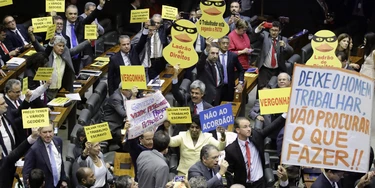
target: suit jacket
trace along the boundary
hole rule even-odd
[[[70,92],[73,92],[73,83],[75,79],[75,73],[72,61],[72,56],[73,56],[81,52],[86,46],[90,46],[90,44],[88,41],[84,41],[78,45],[74,48],[69,49],[65,44],[65,46],[63,54],[61,56],[62,60],[66,62],[65,70],[62,81],[62,88]],[[39,51],[45,52],[50,55],[49,56],[49,60],[47,64],[47,67],[51,67],[53,66],[54,58],[54,54],[51,46],[49,45],[45,48],[40,45],[37,40],[32,44],[37,52],[41,52]]]
[[[135,10],[133,6],[129,3],[127,3],[127,5],[123,8],[125,8],[124,12],[123,10],[121,15],[122,19],[122,24],[124,28],[121,32],[120,34],[126,34],[133,35],[140,31],[139,30],[143,29],[140,27],[142,26],[141,23],[130,23],[130,18],[131,10]]]
[[[204,51],[206,47],[206,39],[200,35],[197,36],[200,37],[196,39],[198,40],[199,38],[200,41],[201,47],[200,51],[201,49],[201,52],[205,52]],[[196,45],[196,40],[194,43],[194,50]]]
[[[241,19],[247,22],[249,27],[247,28],[246,32],[248,35],[249,36],[251,35],[253,31],[252,27],[250,23],[251,23],[251,18],[247,16],[240,15],[240,19]],[[235,23],[231,23],[233,24],[229,25],[230,30],[229,33],[235,29],[236,28]],[[224,19],[226,23],[228,23],[230,18],[230,16],[229,16]]]
[[[323,172],[322,172],[315,181],[312,185],[311,188],[332,188],[332,185],[324,175]],[[337,181],[338,188],[342,188],[342,185],[338,182]]]
[[[224,149],[226,145],[226,141],[222,142],[217,140],[213,138],[211,133],[201,133],[199,136],[197,143],[194,146],[191,136],[190,131],[185,131],[187,132],[180,132],[179,135],[171,137],[171,139],[169,145],[171,147],[180,147],[180,158],[179,165],[177,169],[179,175],[185,175],[188,173],[188,169],[194,164],[199,161],[198,157],[203,146],[210,144],[215,145],[220,151]]]
[[[25,161],[24,166],[22,172],[24,184],[26,185],[29,174],[32,169],[38,168],[42,170],[44,172],[45,176],[45,187],[49,187],[53,188],[54,187],[53,183],[53,179],[52,170],[49,157],[48,152],[42,139],[39,138],[36,143],[32,146],[28,152],[25,157]],[[52,140],[57,148],[58,151],[61,157],[62,163],[59,183],[57,187],[61,184],[62,181],[66,181],[66,175],[64,170],[64,166],[62,154],[62,142],[61,138],[55,136]]]
[[[108,84],[109,96],[111,96],[118,87],[120,83],[121,79],[120,78],[120,66],[126,65],[125,64],[122,57],[121,52],[121,50],[114,55],[110,57],[108,72]],[[142,36],[136,46],[132,45],[130,50],[129,53],[129,58],[131,65],[141,65],[141,63],[139,57],[139,53],[143,50],[144,46],[147,41],[147,36],[149,35],[142,35]]]
[[[166,162],[164,157],[161,153],[156,150],[153,150],[149,151],[145,151],[140,154],[137,160],[138,172],[137,171],[139,182],[139,187],[149,188],[153,187],[157,188],[161,188],[165,186],[165,185],[168,181],[169,168]]]
[[[5,53],[1,47],[0,48],[0,54],[1,58],[4,63],[5,66],[6,62],[10,60],[10,58],[9,54],[5,54]],[[10,53],[10,50],[8,48],[7,46],[7,48]],[[5,43],[4,44],[5,46]]]
[[[15,168],[15,163],[28,151],[31,146],[27,140],[25,140],[7,156],[2,159],[2,161],[0,169],[0,175],[1,173],[0,180],[0,187],[11,187],[13,182],[14,177],[14,173],[9,172],[11,168],[12,169]]]
[[[230,51],[227,51],[227,60],[226,58],[227,67],[223,67],[224,69],[226,68],[227,69],[228,85],[229,92],[227,92],[228,98],[229,99],[233,100],[234,96],[234,87],[236,86],[235,83],[236,78],[235,77],[235,73],[236,71],[239,72],[239,81],[244,81],[244,70],[241,64],[238,59],[238,55]],[[221,60],[220,56],[219,59]]]
[[[205,178],[207,181],[207,187],[210,188],[224,188],[224,186],[221,179],[219,180],[216,175],[219,171],[219,166],[216,166],[218,167],[212,169],[214,175],[210,174],[210,172],[206,166],[200,161],[199,161],[192,166],[191,166],[188,172],[188,180],[189,180],[193,177],[201,176]]]
[[[21,38],[17,36],[14,32],[8,29],[6,32],[6,36],[7,35],[5,40],[4,43],[6,46],[9,52],[14,50],[17,48],[21,47],[21,51],[23,51],[23,48],[24,44]],[[30,41],[30,40],[27,29],[21,24],[17,24],[16,26],[18,30],[21,34],[24,39],[28,42]]]
[[[205,85],[206,87],[204,99],[209,103],[212,104],[213,101],[215,101],[215,106],[220,104],[221,92],[221,90],[223,83],[224,76],[223,67],[220,62],[215,62],[220,76],[220,82],[218,86],[217,85],[214,75],[212,74],[210,62],[208,62],[207,57],[209,56],[207,56],[204,51],[201,55],[199,60],[197,64],[196,63],[197,75],[198,79],[202,81]]]
[[[238,143],[238,138],[234,142],[227,146],[225,150],[226,155],[225,159],[229,164],[228,169],[226,175],[229,186],[236,183],[244,185],[246,184],[247,176],[246,168],[243,155],[239,144]],[[274,121],[271,125],[261,130],[257,129],[252,129],[249,139],[254,145],[258,151],[261,162],[263,169],[265,164],[264,149],[264,139],[276,129],[285,125],[285,119],[281,116]]]
[[[286,37],[278,36],[278,41],[283,40],[286,46],[281,48],[279,42],[276,42],[276,48],[278,68],[283,72],[287,72],[285,63],[287,55],[291,55],[293,53],[293,49],[288,43],[288,41]],[[269,32],[267,31],[260,31],[262,32],[256,34],[257,38],[258,36],[260,40],[263,40],[262,47],[260,54],[257,61],[257,66],[259,70],[260,70],[268,55],[268,53],[272,53],[269,51],[273,44],[272,39]]]
[[[117,89],[109,98],[106,102],[104,106],[102,108],[102,122],[108,122],[110,129],[113,135],[117,131],[115,130],[119,130],[123,127],[124,123],[124,120],[126,116],[126,110],[124,106],[124,100],[120,91],[120,90]],[[122,135],[117,135],[120,136]]]
[[[137,164],[137,160],[139,156],[143,151],[152,150],[145,147],[139,143],[139,139],[137,138],[133,139],[127,140],[126,144],[129,146],[129,152],[132,160],[133,166],[134,164],[135,175],[135,179],[138,180],[137,169],[138,171]],[[158,126],[161,127],[163,126]]]

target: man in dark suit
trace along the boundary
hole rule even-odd
[[[210,144],[206,144],[208,145],[203,146],[200,153],[200,158],[201,160],[189,168],[188,175],[188,180],[189,180],[193,177],[202,176],[206,178],[208,188],[224,188],[224,186],[222,180],[222,176],[226,173],[228,165],[228,161],[222,160],[219,168],[219,158],[220,154],[218,148],[215,146]]]
[[[20,108],[19,108],[22,103],[22,101],[20,98],[22,89],[21,88],[21,83],[19,80],[13,79],[11,79],[7,81],[4,88],[5,98],[4,98],[8,106],[7,108],[7,112],[12,113],[16,119],[13,120],[16,122],[22,121],[21,120],[21,114],[18,113]]]
[[[221,90],[224,82],[224,76],[223,67],[218,58],[219,52],[219,47],[212,43],[212,38],[206,38],[206,44],[207,46],[205,51],[201,55],[197,64],[196,63],[197,73],[198,79],[204,83],[206,87],[206,93],[210,94],[205,96],[205,101],[215,106],[219,105],[221,101]]]
[[[89,188],[93,186],[95,184],[96,180],[95,175],[92,169],[87,167],[80,167],[75,174],[72,175],[76,175],[79,185],[75,188]]]
[[[39,128],[39,133],[40,137],[34,145],[29,150],[25,157],[25,161],[24,166],[22,172],[24,184],[27,185],[28,176],[31,170],[37,168],[41,169],[45,175],[45,187],[52,187],[50,188],[62,187],[67,188],[67,178],[65,173],[62,155],[62,139],[58,137],[54,137],[53,126],[52,120],[48,126]]]
[[[144,27],[143,33],[138,43],[134,46],[131,45],[130,37],[126,35],[121,35],[119,38],[120,47],[120,51],[118,52],[114,55],[110,57],[109,65],[108,70],[108,85],[109,95],[111,96],[118,87],[121,81],[120,76],[120,66],[142,65],[141,64],[139,57],[139,53],[143,50],[144,46],[147,41],[148,33],[148,24],[145,24],[145,29]]]
[[[70,39],[68,35],[67,37],[65,31],[63,34],[64,26],[64,21],[62,17],[58,15],[54,16],[53,17],[53,21],[56,26],[55,35],[56,36],[63,36],[66,40],[67,41],[66,45],[69,49],[71,45],[70,43]],[[50,39],[44,41],[44,44],[48,44],[50,40]]]
[[[219,60],[223,67],[223,71],[224,75],[223,80],[223,84],[221,96],[221,101],[233,101],[235,89],[239,91],[237,92],[242,92],[243,88],[244,76],[244,70],[240,62],[239,62],[237,54],[236,54],[232,52],[228,51],[229,44],[229,40],[230,40],[227,36],[223,36],[225,37],[220,38],[218,42],[220,50],[219,55]],[[235,81],[238,76],[240,82],[236,85]]]
[[[230,32],[234,30],[236,28],[235,23],[236,25],[237,21],[241,19],[247,22],[248,23],[248,27],[246,31],[249,37],[252,34],[253,30],[250,23],[251,23],[251,21],[250,17],[246,16],[240,14],[241,10],[241,6],[238,1],[233,1],[230,5],[230,9],[231,15],[227,17],[224,19],[228,24],[230,28]]]
[[[19,52],[19,50],[17,49],[10,51],[6,46],[4,42],[6,38],[7,34],[6,33],[7,29],[4,26],[0,25],[0,54],[1,58],[0,61],[0,65],[1,67],[5,65],[7,61],[8,61],[12,58],[10,57],[16,56]],[[0,69],[0,75],[4,77],[6,76],[6,75],[2,69]]]
[[[228,185],[229,186],[236,183],[241,184],[249,188],[265,188],[265,181],[263,169],[265,164],[264,149],[264,140],[272,131],[281,127],[285,125],[286,112],[284,114],[271,123],[272,124],[264,129],[260,130],[256,129],[252,129],[250,124],[250,120],[244,117],[239,117],[235,119],[234,126],[235,130],[238,134],[238,138],[232,143],[226,147],[225,151],[226,155],[225,159],[229,164],[226,177],[227,177]]]
[[[25,27],[21,24],[16,24],[16,23],[15,19],[11,16],[6,16],[3,20],[3,24],[5,25],[8,30],[7,31],[7,37],[5,41],[5,45],[7,46],[8,50],[12,51],[18,48],[19,51],[21,52],[31,47],[30,40],[29,35],[28,37],[28,32]]]
[[[269,29],[269,32],[262,29],[265,29],[264,24],[267,22],[263,22],[255,29],[255,33],[258,38],[263,41],[262,48],[259,56],[257,62],[257,66],[259,70],[258,83],[258,87],[261,88],[265,87],[271,78],[273,76],[277,76],[281,72],[287,72],[285,62],[286,56],[293,54],[293,49],[288,43],[287,38],[279,35],[281,27],[280,22],[274,21],[272,24],[272,28]]]
[[[312,185],[311,188],[332,188],[330,187],[337,188],[342,188],[342,186],[339,182],[342,177],[343,177],[345,172],[336,170],[325,169],[324,172],[321,173]]]

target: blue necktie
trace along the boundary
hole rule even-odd
[[[224,84],[227,84],[228,83],[227,72],[227,67],[225,59],[225,54],[222,54],[222,60],[221,61],[223,66],[224,72]]]
[[[71,40],[72,42],[71,47],[73,48],[77,46],[77,40],[75,32],[74,24],[71,24]],[[73,56],[74,59],[77,59],[78,57],[78,53],[77,55]]]
[[[55,160],[54,155],[52,151],[52,144],[49,144],[48,146],[49,150],[49,154],[51,155],[49,155],[51,167],[52,168],[52,172],[54,184],[55,188],[57,185],[59,180],[58,179],[58,174]]]

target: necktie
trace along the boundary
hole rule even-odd
[[[210,178],[210,180],[213,176],[213,170],[211,169],[209,170]]]
[[[224,84],[227,84],[228,83],[227,72],[227,64],[225,60],[225,54],[222,54],[222,59],[221,60],[224,70]]]
[[[56,187],[58,183],[58,174],[55,160],[54,155],[52,151],[52,144],[48,144],[49,154],[50,161],[52,172],[54,184],[55,188]]]
[[[194,115],[198,114],[197,113],[197,106],[198,105],[194,104]]]
[[[57,56],[55,62],[56,60],[56,65],[57,77],[57,81],[56,85],[57,89],[60,89],[61,87],[62,79],[62,75],[60,75],[60,69],[62,61],[61,57],[59,56]]]
[[[1,121],[2,127],[3,125],[9,137],[11,144],[11,148],[6,148],[5,152],[7,152],[4,154],[8,155],[8,151],[9,149],[13,150],[15,146],[15,141],[10,131],[8,126],[9,126],[6,122],[4,117],[2,115],[1,117]]]
[[[72,43],[71,42],[71,47],[73,48],[77,46],[77,40],[75,32],[75,25],[73,23],[69,26],[71,26],[71,37],[70,35],[71,39]],[[72,57],[75,59],[78,58],[78,54]]]
[[[15,103],[17,110],[19,107],[19,105],[17,100],[13,102]]]
[[[336,188],[335,182],[332,183],[332,188]]]
[[[1,42],[0,41],[0,46],[4,53],[5,54],[9,54],[9,52],[5,45]],[[10,58],[12,58],[11,55]]]
[[[157,46],[158,48],[157,43],[157,36],[156,36],[158,32],[156,29],[155,32],[153,36],[154,38],[153,37],[154,41],[153,39],[154,51],[153,52],[154,58],[157,58],[158,56],[158,50]]]
[[[247,179],[250,180],[252,179],[250,179],[251,177],[250,171],[251,167],[251,155],[249,145],[247,140],[245,143],[246,150],[247,164],[248,169],[247,174]]]
[[[276,57],[275,59],[276,52],[275,48],[276,44],[276,40],[273,40],[272,48],[272,52],[271,57],[272,55],[271,60],[271,66],[272,68],[276,67]]]

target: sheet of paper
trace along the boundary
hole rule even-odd
[[[73,93],[69,94],[65,94],[66,97],[71,100],[81,101],[81,97],[80,97],[79,93]]]

